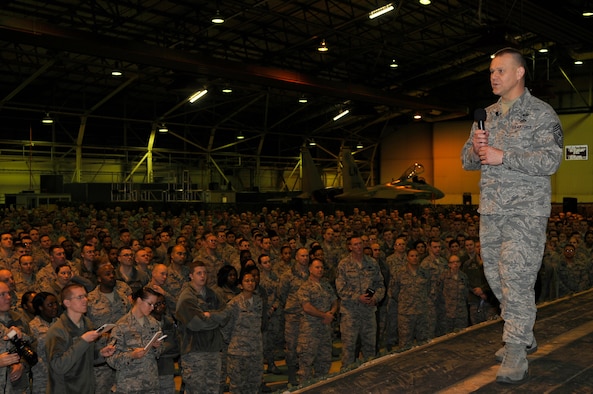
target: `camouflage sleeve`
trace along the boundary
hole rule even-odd
[[[464,145],[461,152],[461,158],[462,166],[464,170],[481,170],[481,164],[478,156],[473,150],[473,137],[476,126],[475,121],[468,139]]]
[[[238,303],[236,299],[232,299],[227,305],[228,317],[226,324],[221,327],[221,331],[223,336],[224,342],[228,344],[232,337],[238,313],[239,312],[237,308]]]
[[[375,293],[373,297],[377,303],[381,302],[385,296],[386,291],[385,286],[384,279],[380,269],[378,263],[375,262],[376,270],[375,274],[373,278],[373,288],[375,289]]]

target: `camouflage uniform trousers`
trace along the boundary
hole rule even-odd
[[[285,331],[286,363],[287,367],[297,367],[297,342],[299,335],[299,330],[301,315],[292,313],[285,313]]]
[[[311,324],[304,321],[300,328],[297,348],[299,364],[299,369],[297,373],[301,382],[311,379],[313,376],[318,377],[328,374],[331,367],[332,349],[332,331],[331,324],[325,325],[321,323]]]
[[[377,325],[375,311],[375,307],[368,307],[361,304],[361,306],[357,306],[351,310],[343,308],[341,312],[340,328],[342,344],[342,369],[353,363],[357,359],[356,348],[357,341],[360,336],[361,349],[364,358],[374,357],[375,353]]]
[[[273,361],[275,357],[274,354],[275,349],[283,342],[282,327],[281,322],[281,314],[279,310],[276,310],[270,317],[267,323],[267,325],[263,333],[263,339],[264,359],[266,362]]]
[[[400,347],[405,349],[414,345],[414,338],[417,344],[419,345],[427,341],[431,338],[428,317],[424,314],[414,314],[410,315],[406,314],[399,314],[398,319],[399,345]]]
[[[399,342],[398,335],[398,305],[396,301],[389,297],[387,305],[387,312],[385,318],[385,326],[383,334],[384,338],[384,342],[385,346],[389,349]]]
[[[171,394],[176,393],[175,383],[174,379],[174,375],[159,375],[159,394]]]
[[[235,394],[254,394],[259,392],[263,379],[263,361],[262,354],[246,356],[228,354],[228,373],[230,378],[229,391]]]
[[[480,229],[481,251],[484,263],[484,271],[490,287],[501,304],[501,316],[505,322],[502,340],[507,343],[530,345],[533,340],[533,328],[536,317],[535,292],[534,287],[542,261],[546,239],[547,217],[540,217],[491,215],[482,215],[480,219]]]
[[[221,352],[191,352],[181,356],[182,376],[185,387],[185,392],[189,394],[219,394],[220,388]]]

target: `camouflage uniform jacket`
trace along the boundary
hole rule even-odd
[[[117,280],[112,294],[114,299],[113,304],[105,294],[101,292],[99,286],[88,294],[87,312],[87,316],[97,328],[106,323],[115,323],[131,309],[131,304],[129,298],[131,294],[131,288],[125,282]]]
[[[263,354],[262,324],[263,304],[261,297],[254,293],[250,299],[246,299],[243,292],[235,297],[228,303],[229,319],[227,323],[222,329],[223,335],[228,345],[228,354],[239,356],[254,356]]]
[[[391,279],[389,288],[391,301],[390,305],[397,305],[397,313],[403,315],[415,315],[428,313],[428,308],[430,288],[430,273],[419,267],[416,272],[410,270],[408,266],[405,266],[395,272]]]
[[[29,324],[33,338],[37,338],[37,345],[38,363],[32,368],[33,376],[33,392],[39,392],[38,389],[43,389],[44,392],[48,379],[48,371],[46,349],[45,350],[46,335],[50,325],[56,322],[58,318],[54,318],[52,322],[50,323],[38,315],[33,318],[29,323]]]
[[[13,393],[12,385],[7,378],[8,374],[7,367],[0,367],[0,387],[4,393],[9,394]],[[9,351],[11,347],[11,342],[2,340],[0,343],[0,353],[4,353]],[[0,336],[4,337],[10,331],[9,328],[0,323]]]
[[[168,276],[165,283],[163,287],[171,296],[177,300],[183,288],[185,283],[189,282],[189,268],[185,265],[180,267],[180,272],[174,270],[171,265],[167,269]]]
[[[116,370],[116,386],[118,392],[145,392],[158,393],[159,382],[157,360],[162,350],[162,346],[158,348],[151,347],[143,358],[135,359],[131,358],[131,352],[136,348],[142,348],[147,345],[156,332],[162,330],[159,323],[153,316],[146,316],[142,325],[131,310],[117,322],[111,333],[111,337],[115,342],[116,350],[114,354],[107,359],[108,364]]]
[[[352,257],[352,254],[350,254],[339,262],[336,283],[336,288],[337,294],[341,301],[341,307],[347,310],[351,310],[367,306],[359,302],[359,296],[365,293],[369,288],[375,290],[374,298],[377,304],[385,297],[385,290],[384,281],[378,263],[372,258],[363,254],[362,264],[357,263]]]
[[[292,268],[284,272],[280,279],[277,294],[278,298],[276,304],[279,308],[284,307],[284,313],[300,315],[302,314],[302,309],[296,294],[301,285],[308,279],[309,274],[308,270],[300,271],[295,264]]]
[[[310,279],[301,285],[297,293],[297,296],[302,306],[309,303],[318,310],[322,312],[327,312],[331,310],[332,305],[337,298],[336,294],[330,284],[324,281],[316,282]],[[301,321],[301,326],[306,325],[310,327],[321,327],[325,326],[319,317],[312,316],[304,312]]]
[[[503,163],[499,165],[481,165],[479,158],[473,151],[472,137],[477,127],[477,121],[473,124],[470,136],[463,148],[461,156],[463,168],[467,170],[481,170],[479,213],[487,215],[504,215],[539,216],[548,217],[551,210],[551,191],[550,176],[556,172],[562,159],[563,147],[563,134],[561,124],[554,110],[546,103],[532,96],[527,90],[519,97],[506,114],[502,112],[501,100],[485,109],[488,115],[484,125],[489,134],[488,145],[504,151]]]
[[[469,288],[469,280],[465,273],[459,271],[456,279],[453,275],[450,270],[442,272],[437,285],[437,303],[444,306],[445,316],[449,318],[455,318],[467,313],[467,309]]]

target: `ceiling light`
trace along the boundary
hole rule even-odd
[[[245,137],[241,131],[236,137],[237,140],[244,140],[245,138]]]
[[[431,0],[419,0],[419,3],[422,5],[429,5],[431,4]]]
[[[42,119],[42,124],[46,125],[50,125],[54,123],[54,120],[50,117],[49,113],[46,113],[44,117]]]
[[[164,123],[163,123],[159,126],[158,131],[160,133],[168,133],[169,130],[168,129]]]
[[[306,96],[304,95],[302,95],[298,100],[299,103],[303,104],[308,102],[308,100]]]
[[[311,139],[309,142],[309,146],[316,146],[316,141],[315,143],[314,139]]]
[[[416,120],[420,120],[422,119],[422,115],[419,113],[415,113],[413,116],[414,119]]]
[[[208,92],[205,88],[204,90],[198,91],[191,96],[190,97],[188,100],[190,103],[193,103],[205,95]]]
[[[582,65],[585,63],[581,60],[575,60],[574,63],[576,65]]]
[[[376,18],[380,16],[393,10],[394,10],[394,6],[393,3],[389,3],[389,4],[374,10],[369,13],[369,18],[372,19]]]
[[[363,149],[364,147],[362,143],[362,142],[359,141],[356,146],[356,149]]]
[[[327,52],[329,49],[326,44],[326,43],[325,39],[323,39],[320,44],[318,48],[316,49],[320,52]]]
[[[398,68],[399,66],[397,62],[395,61],[397,60],[392,60],[392,63],[388,66],[391,68]]]
[[[333,118],[333,121],[336,121],[350,113],[349,109],[346,109],[341,112]]]
[[[215,15],[212,17],[211,22],[215,24],[220,24],[224,23],[225,20],[220,13],[220,12],[221,11],[217,10]]]
[[[545,48],[541,48],[537,51],[540,53],[548,53],[548,49],[544,47]]]
[[[123,72],[119,69],[113,69],[111,72],[111,76],[116,77],[116,78],[119,77],[123,76]]]
[[[223,92],[221,93],[229,94],[233,92],[232,88],[231,87],[227,85],[228,86],[224,86],[221,91]]]
[[[590,18],[588,17],[593,17],[593,11],[591,10],[586,10],[582,12],[582,16],[585,17]]]

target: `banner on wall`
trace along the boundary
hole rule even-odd
[[[588,160],[588,145],[566,145],[565,148],[565,160]]]

